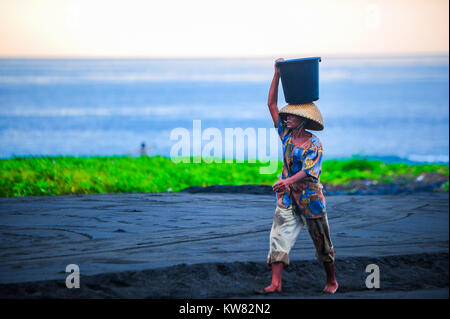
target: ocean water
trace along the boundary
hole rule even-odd
[[[176,141],[169,138],[175,128],[186,128],[193,140],[193,120],[201,120],[201,129],[216,128],[223,136],[222,145],[226,149],[225,128],[257,129],[262,128],[269,130],[273,125],[267,106],[268,91],[273,74],[273,59],[263,58],[247,59],[0,59],[0,157],[7,158],[15,156],[68,155],[84,156],[99,155],[138,155],[140,143],[145,142],[149,156],[157,154],[168,156]],[[323,115],[326,130],[314,132],[323,142],[325,159],[349,157],[355,154],[386,159],[422,162],[449,162],[449,56],[428,57],[336,58],[322,57],[320,68],[320,98],[316,103]],[[280,109],[285,103],[280,82],[278,102]],[[278,144],[277,158],[282,156]],[[208,141],[202,141],[201,150]],[[265,152],[270,156],[268,144]],[[192,147],[191,154],[198,155]]]

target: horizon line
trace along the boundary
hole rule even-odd
[[[0,59],[194,59],[269,59],[273,59],[275,55],[250,55],[222,56],[218,55],[204,56],[194,56],[170,55],[166,56],[158,55],[153,56],[149,55],[116,55],[118,56],[110,55],[0,55]],[[318,56],[323,57],[348,59],[355,58],[409,58],[432,57],[449,57],[450,51],[437,51],[435,52],[416,52],[394,53],[376,53],[372,54],[364,53],[354,54],[356,53],[343,54],[345,53],[323,54],[304,54],[300,55],[284,54],[276,55],[281,57],[286,55],[290,60],[290,56]]]

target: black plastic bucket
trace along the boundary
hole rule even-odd
[[[319,63],[322,59],[319,57],[311,57],[309,58],[305,58],[288,60],[276,62],[276,66],[279,68],[282,85],[286,103],[291,104],[300,104],[315,101],[319,99]]]

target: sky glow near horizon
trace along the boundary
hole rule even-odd
[[[221,1],[194,0],[188,1],[92,0],[0,0],[0,57],[221,57],[289,56],[326,55],[413,55],[448,54],[449,40],[449,2],[445,0],[322,0],[308,1],[290,0],[268,1],[264,0],[254,1],[233,0]]]

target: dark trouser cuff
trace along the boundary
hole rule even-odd
[[[286,267],[289,265],[289,257],[288,253],[282,252],[278,252],[274,251],[276,252],[271,252],[271,253],[268,258],[267,263],[269,267],[270,265],[271,267],[272,263],[281,262],[285,265],[283,266]]]

